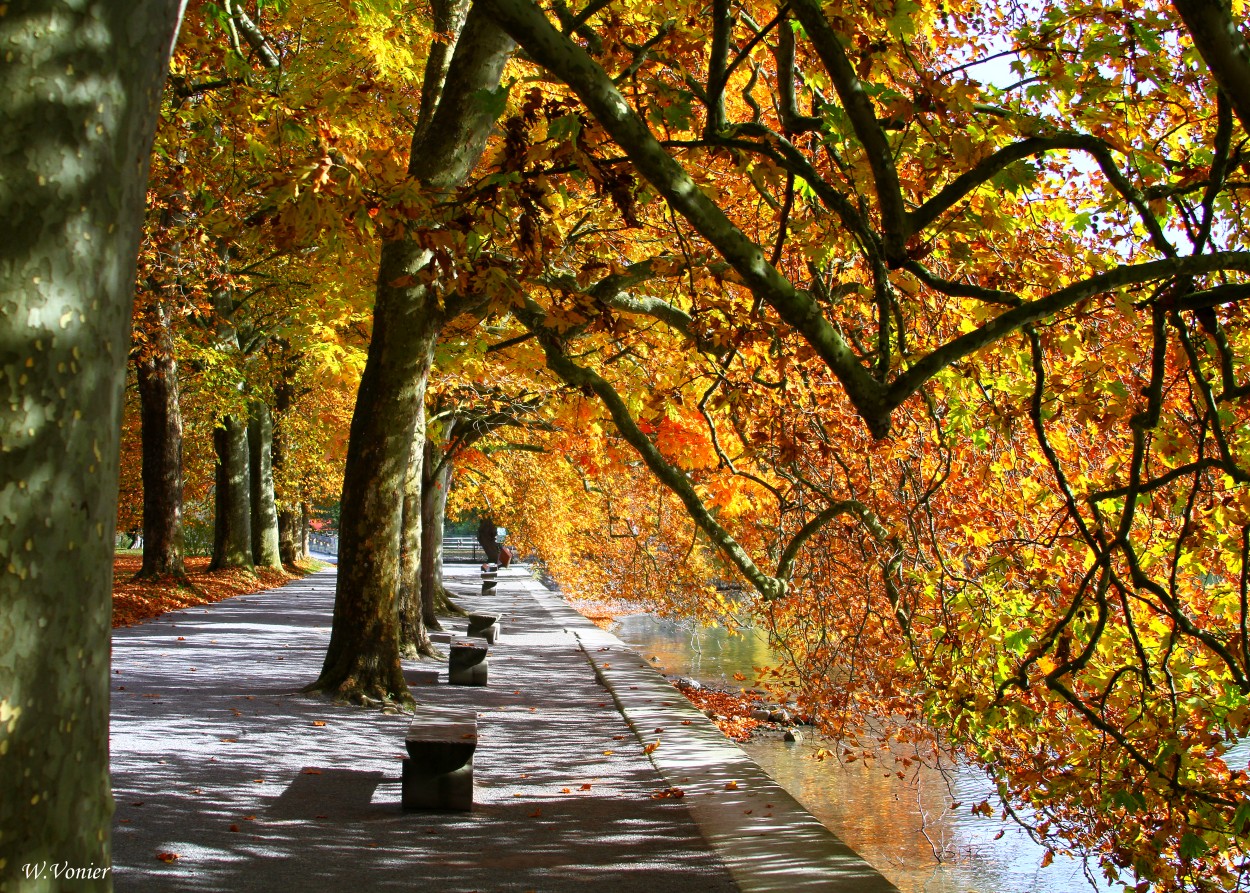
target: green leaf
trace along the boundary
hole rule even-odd
[[[1182,859],[1191,860],[1205,855],[1208,851],[1208,846],[1202,837],[1192,832],[1186,832],[1181,838],[1178,849],[1179,854]]]
[[[494,90],[484,89],[476,91],[473,95],[473,100],[479,104],[483,111],[487,113],[492,119],[496,119],[503,115],[506,109],[510,88],[516,79],[512,79],[506,84],[502,84]]]

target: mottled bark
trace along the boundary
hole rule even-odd
[[[248,435],[252,558],[256,566],[279,568],[282,564],[279,548],[278,514],[275,499],[272,460],[272,444],[273,426],[269,408],[263,401],[253,400],[249,406]]]
[[[320,678],[308,688],[359,701],[411,700],[400,666],[397,599],[402,495],[432,350],[444,321],[444,312],[420,280],[431,254],[403,236],[382,246],[372,335],[351,425],[341,505],[339,568],[331,638]],[[472,10],[467,19],[430,126],[414,144],[408,174],[424,188],[440,193],[461,184],[479,160],[495,118],[488,103],[482,101],[482,92],[498,89],[500,76],[514,46],[485,11]]]
[[[297,540],[297,547],[301,557],[305,557],[309,554],[310,548],[309,538],[311,533],[311,514],[308,502],[300,502],[300,517],[299,534]]]
[[[130,5],[100,1],[15,0],[0,16],[0,269],[0,888],[15,892],[54,889],[53,879],[26,877],[22,865],[43,862],[109,868],[112,801],[108,773],[109,641],[122,396],[147,166],[159,97],[181,8],[176,0],[150,0],[138,16]],[[75,891],[108,891],[111,877],[74,881]]]
[[[339,567],[331,638],[320,678],[312,687],[361,703],[411,700],[401,669],[397,603],[402,500],[418,407],[423,400],[431,350],[442,322],[432,301],[412,303],[404,293],[388,284],[424,264],[421,250],[409,242],[393,242],[383,248],[372,336],[352,421],[340,509]]]
[[[278,382],[275,388],[271,448],[271,462],[277,508],[278,546],[280,561],[284,564],[293,565],[307,557],[307,552],[303,528],[306,510],[290,483],[287,474],[287,463],[290,452],[284,419],[294,400],[294,390],[289,381],[284,379]]]
[[[290,506],[283,504],[278,511],[279,552],[282,563],[286,565],[291,565],[303,560],[306,556],[306,552],[302,547],[302,513],[299,505]]]
[[[444,460],[440,444],[430,438],[426,443],[422,482],[422,538],[421,583],[423,617],[430,628],[442,628],[437,619],[439,614],[466,614],[448,597],[442,578],[443,556],[443,538],[447,498],[454,469],[451,460]]]
[[[146,349],[135,354],[135,363],[140,402],[143,502],[143,559],[136,580],[157,580],[170,578],[185,582],[187,578],[183,562],[182,539],[183,478],[182,467],[183,429],[177,379],[177,362],[174,355],[168,311],[159,297],[153,297],[151,304],[144,309],[151,337]]]
[[[213,555],[209,570],[241,567],[250,569],[252,565],[249,450],[246,423],[238,417],[231,415],[224,417],[214,432],[214,446],[217,458],[215,473],[215,515]]]
[[[424,404],[424,400],[418,409],[413,442],[404,488],[401,521],[400,562],[400,578],[397,605],[401,653],[408,658],[421,655],[435,656],[422,611],[421,571],[423,538],[422,533],[421,492],[422,469],[426,431]]]
[[[1219,87],[1224,91],[1244,128],[1250,133],[1250,46],[1242,32],[1240,23],[1234,19],[1230,3],[1225,0],[1173,0],[1173,5],[1180,15],[1199,53],[1206,63]]]

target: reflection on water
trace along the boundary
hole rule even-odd
[[[945,773],[933,768],[912,769],[905,779],[897,778],[893,758],[844,764],[813,760],[814,743],[794,744],[760,740],[743,745],[754,760],[819,819],[906,893],[1070,893],[1092,889],[1077,862],[1061,857],[1044,870],[1040,867],[1043,851],[1015,824],[969,814],[969,806],[986,798],[995,803],[992,786],[980,772],[964,766]],[[612,631],[667,674],[688,676],[714,686],[741,687],[734,674],[754,680],[755,668],[770,664],[771,656],[764,637],[757,632],[731,637],[725,630],[660,620],[647,614],[621,618]],[[960,809],[949,809],[951,802],[962,802]]]

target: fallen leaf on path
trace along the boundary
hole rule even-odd
[[[584,791],[588,791],[592,789],[592,784],[586,783],[580,786],[579,790]]]
[[[237,743],[237,739],[232,737],[222,737],[220,740],[225,743]]]
[[[734,790],[738,789],[738,783],[735,781],[730,781],[725,784],[725,790]]]
[[[228,829],[230,832],[234,832],[236,833],[240,831],[239,825],[235,824],[231,824]]]
[[[658,740],[645,746],[643,750],[644,754],[648,755],[654,752],[660,745],[660,741]]]
[[[602,752],[605,755],[613,755],[615,751],[611,750],[606,750]]]
[[[567,787],[560,789],[560,793],[565,794],[571,793],[571,789]]]
[[[326,726],[326,722],[318,720],[311,723],[315,727],[322,727]]]
[[[684,797],[685,793],[683,789],[676,787],[671,787],[654,792],[651,796],[652,799],[665,799],[672,798],[679,799]]]
[[[309,768],[304,770],[302,774],[309,775],[321,775],[322,771],[318,769]]]
[[[541,808],[537,808],[534,812],[529,814],[529,817],[534,818],[541,817],[542,813]]]
[[[179,858],[178,854],[170,852],[161,852],[156,854],[156,858],[162,862],[171,863],[175,861]]]

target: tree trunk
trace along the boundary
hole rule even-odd
[[[351,425],[341,504],[338,576],[332,633],[321,675],[309,688],[360,702],[395,700],[412,702],[400,668],[397,598],[402,494],[432,350],[444,321],[443,310],[419,278],[432,254],[403,236],[382,246],[372,335]],[[479,160],[496,114],[481,99],[482,90],[495,90],[514,45],[486,13],[475,8],[469,14],[447,74],[444,90],[430,127],[415,141],[408,173],[418,185],[436,192],[451,190],[463,182]]]
[[[442,577],[443,534],[448,490],[453,472],[452,461],[443,459],[443,450],[432,438],[426,441],[425,460],[423,464],[421,585],[423,618],[430,629],[442,629],[438,619],[438,613],[464,614],[462,610],[448,599]]]
[[[4,89],[0,89],[0,400],[0,753],[0,886],[15,893],[53,889],[54,879],[26,877],[21,866],[44,863],[109,869],[112,802],[108,772],[109,651],[122,398],[145,186],[158,101],[181,8],[175,0],[152,0],[138,16],[130,5],[99,1],[19,0],[0,16],[0,46],[5,47]],[[110,891],[112,878],[104,875],[74,883],[74,890]]]
[[[388,283],[407,275],[426,261],[421,250],[410,242],[394,242],[384,245],[372,336],[352,421],[340,508],[339,567],[332,632],[321,676],[312,687],[357,702],[411,701],[401,669],[397,603],[402,500],[416,425],[417,410],[423,400],[431,353],[442,321],[432,301],[415,306]]]
[[[183,425],[180,409],[177,369],[167,309],[158,296],[153,296],[151,306],[146,309],[156,336],[150,348],[136,355],[135,362],[141,411],[143,510],[143,561],[135,580],[173,579],[187,583],[182,548],[183,473],[182,466]]]
[[[278,511],[279,552],[281,560],[284,565],[293,565],[304,559],[306,553],[301,549],[302,535],[302,513],[299,505],[289,506],[284,504]]]
[[[287,565],[293,565],[305,558],[308,552],[302,547],[303,538],[302,527],[304,517],[304,507],[286,473],[290,450],[286,428],[285,415],[294,400],[294,389],[287,378],[278,382],[275,388],[271,454],[272,474],[277,505],[278,545],[280,561]]]
[[[215,505],[214,548],[209,570],[252,567],[249,454],[246,422],[236,416],[228,415],[214,431],[214,445],[217,457],[215,484]]]
[[[256,566],[280,568],[282,563],[279,548],[278,514],[275,501],[272,456],[273,425],[269,408],[263,401],[253,400],[249,407],[248,437],[249,457],[252,557]]]
[[[311,530],[311,526],[310,522],[311,518],[309,506],[307,502],[300,502],[300,508],[299,531],[297,541],[297,548],[301,560],[307,557],[310,551],[310,546],[309,539]]]
[[[404,489],[401,520],[400,565],[400,579],[397,605],[401,652],[405,657],[436,656],[423,621],[421,575],[423,545],[421,499],[422,470],[426,432],[424,401],[418,408],[417,419]]]

